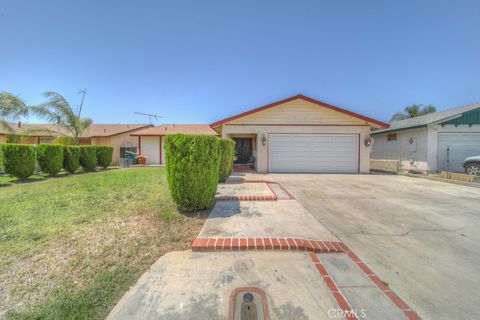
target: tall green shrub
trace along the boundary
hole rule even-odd
[[[64,146],[64,151],[63,166],[66,171],[72,174],[76,172],[80,166],[80,147],[78,146]]]
[[[84,170],[87,171],[95,171],[97,162],[96,151],[96,147],[94,146],[80,146],[80,163]]]
[[[213,136],[189,135],[169,135],[165,137],[165,147],[167,179],[172,197],[182,210],[191,211],[199,210],[211,207],[214,203],[218,181],[220,154],[220,143],[218,138]]]
[[[4,172],[4,168],[3,153],[3,149],[2,149],[4,144],[0,144],[0,172]]]
[[[113,147],[109,146],[96,146],[97,165],[102,167],[105,169],[111,164],[113,155]]]
[[[235,144],[234,140],[227,138],[223,138],[225,139],[220,139],[220,151],[221,155],[220,156],[219,177],[219,181],[224,182],[230,175],[232,171],[233,167],[233,163]]]
[[[35,150],[33,145],[19,144],[6,144],[2,145],[3,161],[5,172],[13,175],[21,179],[25,179],[34,174],[35,170]]]
[[[63,166],[63,162],[64,156],[63,152],[64,148],[62,145],[52,144],[40,144],[36,147],[37,155],[37,161],[42,171],[51,175],[51,176],[55,176],[62,170]]]

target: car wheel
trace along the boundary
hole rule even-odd
[[[480,164],[478,163],[473,163],[466,166],[465,171],[467,174],[472,175],[480,176]]]

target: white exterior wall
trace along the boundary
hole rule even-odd
[[[359,134],[359,169],[360,173],[369,173],[370,148],[365,146],[364,141],[370,133],[370,126],[350,126],[346,125],[326,126],[319,125],[313,126],[307,126],[297,125],[293,126],[289,125],[242,125],[226,124],[222,126],[222,137],[230,137],[239,134],[256,134],[257,138],[256,145],[257,145],[256,168],[260,172],[268,172],[268,152],[269,134],[277,133],[294,134],[303,134],[307,133],[314,134]],[[265,135],[267,139],[266,145],[262,145],[262,137]]]
[[[371,158],[375,160],[396,160],[401,161],[401,168],[408,170],[418,170],[425,171],[432,170],[429,168],[428,159],[429,131],[427,128],[418,128],[416,129],[406,130],[394,132],[395,131],[372,135],[374,139]],[[388,134],[392,134],[397,133],[397,140],[387,141]],[[416,143],[410,144],[410,139],[416,139]]]
[[[402,159],[401,164],[401,168],[406,170],[413,169],[433,172],[438,170],[438,137],[439,133],[480,133],[480,125],[460,125],[456,127],[455,125],[431,125],[425,128],[412,129],[400,131],[393,131],[389,133],[397,133],[397,141],[387,141],[387,133],[373,135],[375,140],[372,150],[371,158],[377,160],[398,160]],[[412,136],[417,139],[416,151],[411,150],[409,140]],[[414,164],[410,165],[410,159],[416,160]]]
[[[428,153],[428,165],[431,171],[437,171],[438,165],[438,133],[480,133],[480,125],[472,125],[471,127],[467,125],[460,125],[456,127],[455,125],[446,125],[442,127],[441,125],[433,125],[428,127],[428,140],[429,144]]]

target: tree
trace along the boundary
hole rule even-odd
[[[28,114],[29,108],[22,99],[8,92],[0,92],[0,126],[12,133],[14,132],[13,128],[9,124],[8,120],[15,120],[23,116],[27,116]]]
[[[42,132],[63,137],[70,137],[73,139],[73,143],[77,145],[80,143],[80,138],[90,126],[93,121],[89,118],[81,118],[81,107],[76,113],[65,98],[61,95],[55,92],[46,92],[43,94],[47,101],[37,106],[32,106],[31,110],[40,117],[55,125],[55,129],[35,129],[31,131]]]
[[[436,112],[436,110],[435,106],[431,105],[414,104],[410,106],[408,106],[405,108],[403,113],[397,113],[393,115],[390,121],[390,122],[395,121],[397,121],[420,116],[427,114]]]

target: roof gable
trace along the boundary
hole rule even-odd
[[[229,123],[233,124],[243,122],[241,123],[247,122],[249,116],[255,115],[260,118],[263,116],[267,117],[268,115],[266,111],[280,106],[293,108],[300,105],[304,107],[308,105],[316,107],[322,107],[325,112],[333,117],[341,115],[344,115],[342,122],[350,125],[367,123],[377,127],[387,128],[388,124],[382,122],[371,118],[366,117],[350,111],[301,95],[297,95],[292,97],[269,104],[219,121],[215,122],[210,125],[212,127],[217,127],[221,125]],[[290,116],[294,117],[296,116],[298,121],[307,124],[326,124],[321,122],[320,119],[315,119],[311,118],[307,115],[295,115],[296,110],[290,111]],[[309,110],[302,108],[302,111],[308,114]],[[259,124],[257,119],[255,124]],[[275,124],[275,119],[271,121]],[[312,108],[314,111],[319,109]],[[243,118],[244,121],[238,120]],[[250,117],[250,122],[253,117]]]

